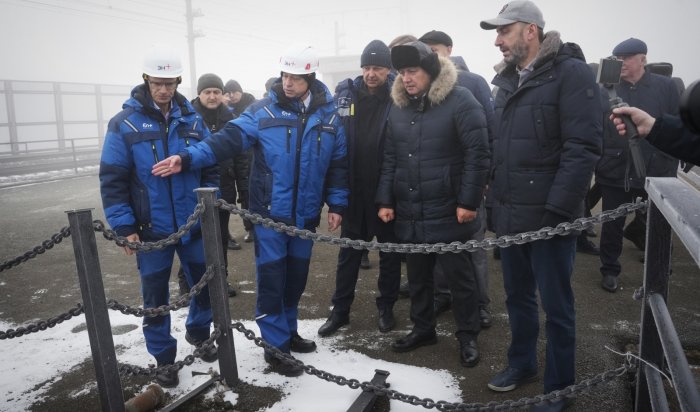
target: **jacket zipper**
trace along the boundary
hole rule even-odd
[[[298,135],[296,148],[295,159],[294,183],[293,190],[292,211],[291,216],[293,225],[296,225],[296,215],[297,203],[298,191],[300,172],[300,166],[301,148],[303,137],[305,131],[305,127],[307,120],[306,115],[304,112],[301,116],[301,126],[298,131],[297,135]]]

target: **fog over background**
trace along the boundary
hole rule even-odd
[[[195,39],[196,74],[215,72],[225,80],[236,78],[245,89],[259,95],[266,79],[279,73],[276,63],[282,50],[294,42],[307,42],[317,48],[322,56],[359,55],[367,43],[376,38],[388,43],[399,34],[409,33],[418,36],[432,29],[446,31],[454,40],[453,55],[463,56],[471,70],[491,81],[494,64],[501,60],[500,52],[493,46],[495,31],[483,31],[479,26],[480,20],[495,17],[506,1],[481,0],[445,1],[391,0],[382,1],[358,0],[346,2],[311,0],[300,2],[265,1],[191,0],[193,9],[203,15],[194,19],[194,30],[204,35]],[[129,85],[139,84],[143,54],[152,43],[168,43],[180,47],[186,69],[182,86],[189,87],[187,28],[185,16],[186,0],[0,0],[0,80],[34,80]],[[558,30],[563,40],[579,43],[590,63],[608,55],[616,44],[630,37],[638,37],[649,45],[648,62],[671,62],[674,66],[674,76],[681,77],[687,85],[700,77],[700,0],[593,0],[585,1],[537,0],[546,21],[545,31]]]

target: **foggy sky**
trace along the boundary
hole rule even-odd
[[[302,2],[211,0],[192,0],[193,9],[200,9],[204,16],[195,18],[194,28],[205,35],[195,40],[196,74],[215,72],[225,80],[235,77],[246,90],[262,90],[266,79],[279,73],[276,63],[282,50],[291,43],[306,42],[318,48],[322,56],[335,55],[359,55],[366,44],[377,37],[387,43],[400,34],[409,33],[418,36],[432,29],[446,31],[454,39],[453,55],[462,55],[471,69],[490,81],[494,75],[493,66],[501,60],[500,52],[493,45],[496,32],[480,30],[479,21],[497,16],[505,1],[481,0],[476,1],[360,0],[345,2],[312,0]],[[139,84],[143,54],[152,43],[169,43],[181,48],[184,63],[188,62],[184,0],[0,0],[0,80],[33,80],[130,85]],[[594,0],[584,1],[538,0],[546,22],[545,31],[558,30],[563,40],[580,44],[589,63],[609,55],[616,44],[630,37],[642,38],[649,46],[648,60],[671,62],[674,66],[674,75],[682,78],[687,85],[700,77],[700,0]],[[182,86],[189,86],[191,76],[186,68]]]

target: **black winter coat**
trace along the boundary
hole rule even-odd
[[[349,191],[348,206],[343,215],[342,226],[345,230],[355,234],[363,234],[362,224],[365,220],[367,237],[372,238],[380,232],[385,233],[393,233],[393,223],[385,224],[378,218],[376,205],[374,201],[383,157],[386,125],[391,106],[390,90],[395,78],[394,74],[390,73],[384,86],[385,89],[381,95],[385,100],[378,99],[377,104],[376,124],[360,125],[360,121],[367,121],[368,116],[363,117],[360,113],[363,108],[358,107],[366,102],[366,88],[362,76],[352,79],[345,79],[337,85],[334,98],[345,129],[348,158]],[[364,130],[368,129],[373,132],[366,135],[359,134],[357,129]],[[365,170],[357,170],[355,163],[362,163]],[[374,139],[370,142],[360,142],[366,139]],[[372,151],[365,151],[371,147]]]
[[[415,243],[462,242],[468,240],[480,227],[480,218],[467,223],[459,224],[456,217],[458,207],[476,211],[481,202],[488,173],[489,158],[487,124],[483,109],[470,91],[456,85],[457,72],[453,63],[447,59],[440,57],[441,71],[433,81],[427,94],[417,101],[412,101],[406,92],[399,74],[392,88],[392,98],[395,105],[389,116],[382,170],[378,187],[376,201],[379,206],[395,208],[395,232],[400,241]]]
[[[603,155],[596,168],[596,182],[607,186],[643,189],[645,177],[648,176],[675,177],[678,166],[678,160],[655,148],[643,138],[640,142],[646,169],[646,176],[642,176],[637,176],[629,152],[629,146],[628,141],[619,135],[613,122],[609,120],[610,109],[608,103],[606,109],[603,151]],[[680,97],[677,88],[671,78],[646,72],[638,82],[634,85],[623,80],[615,88],[616,93],[623,101],[631,106],[640,108],[656,118],[664,114],[677,115]],[[604,88],[604,98],[607,104],[608,94]]]
[[[496,67],[498,72],[492,83],[499,88],[495,101],[496,123],[491,179],[493,224],[497,235],[514,234],[573,220],[582,214],[583,199],[589,187],[594,167],[600,156],[602,136],[602,121],[600,91],[579,47],[571,43],[562,44],[558,32],[548,32],[541,46],[539,53],[534,62],[533,71],[520,87],[515,65],[500,64]]]

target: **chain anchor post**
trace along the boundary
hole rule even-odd
[[[111,327],[105,295],[92,220],[92,209],[66,211],[69,220],[78,275],[86,320],[87,328],[102,410],[120,412],[125,410],[124,401],[112,335]]]
[[[199,202],[204,202],[205,207],[201,217],[202,233],[206,264],[214,274],[208,284],[214,325],[219,325],[221,334],[217,340],[220,374],[230,388],[238,382],[238,375],[234,343],[231,328],[231,323],[227,289],[226,269],[222,244],[222,235],[219,220],[219,209],[216,204],[216,193],[219,188],[195,188]]]

